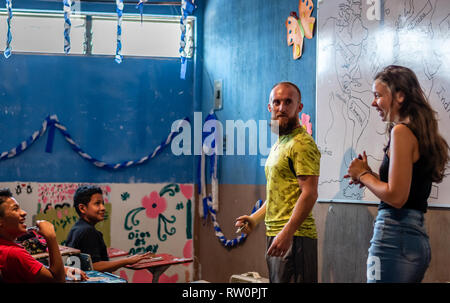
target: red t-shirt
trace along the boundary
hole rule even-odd
[[[23,248],[13,242],[0,238],[0,276],[3,282],[14,283],[25,283],[34,281],[34,277],[42,268],[43,264],[35,259]]]

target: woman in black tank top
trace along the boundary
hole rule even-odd
[[[365,186],[381,200],[372,238],[367,263],[367,282],[418,282],[422,280],[431,258],[431,252],[428,237],[424,228],[424,214],[427,209],[427,202],[431,189],[432,182],[442,182],[449,155],[449,146],[439,133],[436,117],[413,71],[405,67],[392,65],[385,68],[375,76],[373,87],[374,99],[372,104],[384,122],[388,123],[389,141],[386,147],[383,161],[377,174],[373,173],[368,163],[365,151],[352,161],[344,178],[351,178],[349,183]]]

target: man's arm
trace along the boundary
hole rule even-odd
[[[271,256],[283,256],[291,246],[293,237],[295,232],[308,216],[312,210],[315,203],[318,197],[318,182],[319,176],[297,176],[298,183],[301,189],[301,193],[297,201],[292,214],[289,220],[280,233],[275,238],[272,244],[269,248],[267,254]]]
[[[250,216],[246,215],[238,217],[236,220],[235,226],[239,228],[243,226],[245,223],[249,223],[247,225],[243,227],[242,232],[248,234],[250,234],[259,223],[264,220],[266,212],[266,200],[261,207],[251,215]]]

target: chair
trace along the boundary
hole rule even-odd
[[[80,269],[84,271],[89,271],[93,270],[93,266],[91,257],[89,254],[81,253],[79,255],[81,263],[81,267]]]
[[[93,267],[91,258],[89,254],[81,253],[78,254],[69,256],[68,256],[64,263],[66,264],[64,265],[71,267],[78,268],[84,271],[88,271],[93,270]]]

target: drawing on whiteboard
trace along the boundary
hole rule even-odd
[[[377,170],[382,161],[382,148],[387,143],[386,125],[380,122],[371,105],[373,99],[372,84],[374,75],[387,65],[394,64],[407,66],[415,71],[434,110],[438,111],[439,129],[448,141],[450,136],[442,130],[450,129],[450,96],[448,88],[450,84],[450,2],[443,0],[368,1],[355,0],[323,1],[318,12],[318,34],[317,99],[317,143],[322,155],[321,162],[321,174],[319,184],[319,199],[327,200],[332,199],[379,201],[370,191],[349,184],[343,177],[352,159],[365,150],[369,159],[369,164]],[[437,203],[450,204],[450,179],[446,178],[441,184],[434,184],[429,203]]]

